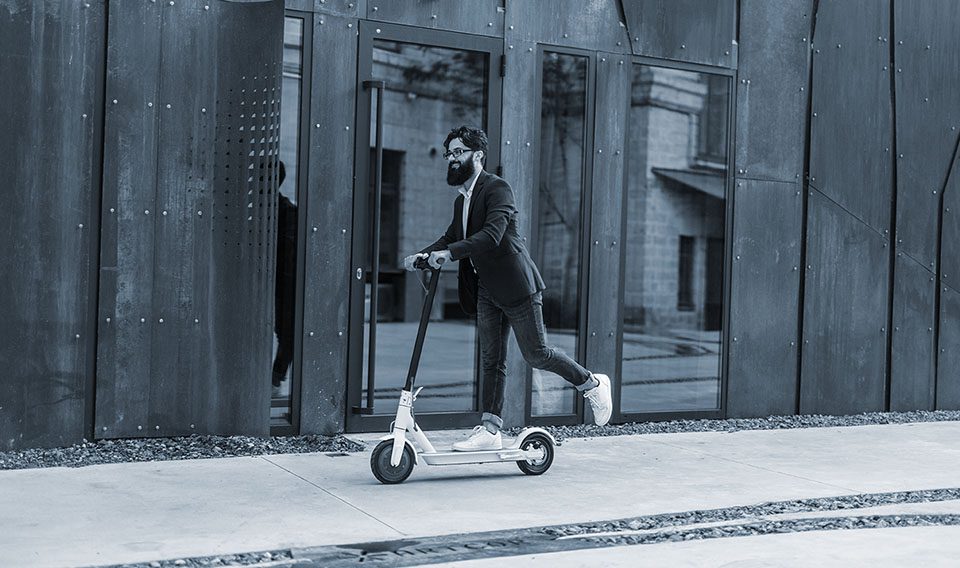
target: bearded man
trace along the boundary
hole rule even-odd
[[[547,345],[542,312],[542,290],[546,287],[518,231],[514,192],[506,181],[484,170],[488,141],[483,130],[462,126],[451,130],[444,142],[448,184],[458,189],[451,223],[444,234],[436,242],[403,260],[406,270],[416,270],[417,260],[425,259],[432,268],[439,268],[441,261],[459,261],[458,292],[461,306],[467,314],[476,315],[481,361],[481,379],[483,383],[483,412],[481,421],[468,438],[453,445],[453,450],[464,451],[502,449],[502,412],[506,371],[507,340],[512,327],[524,359],[533,367],[555,373],[566,380],[582,393],[591,407],[595,423],[601,426],[609,421],[612,410],[610,379],[606,375],[591,373],[558,348]],[[463,354],[465,363],[473,356],[472,351]]]

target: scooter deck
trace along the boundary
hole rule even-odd
[[[448,451],[429,453],[420,453],[419,458],[429,465],[452,465],[476,463],[507,462],[514,462],[528,459],[527,454],[518,447],[505,447],[498,450],[464,451]]]

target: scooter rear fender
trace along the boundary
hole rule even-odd
[[[554,437],[545,429],[537,427],[529,427],[523,429],[517,436],[516,440],[513,446],[519,448],[525,439],[530,435],[536,433],[541,433],[548,437],[554,447],[559,445]]]

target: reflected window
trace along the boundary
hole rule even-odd
[[[712,410],[719,409],[722,330],[723,262],[726,196],[729,77],[646,65],[634,65],[629,119],[629,148],[626,229],[626,260],[624,289],[621,406],[622,413]]]
[[[585,190],[584,167],[585,160],[588,57],[550,52],[543,52],[540,142],[539,185],[535,205],[535,257],[546,285],[543,295],[543,316],[549,342],[572,356],[578,353],[578,334],[580,319],[581,242],[583,230],[582,203]],[[562,415],[576,413],[576,393],[562,377],[550,372],[532,369],[531,415]]]
[[[300,17],[285,17],[280,128],[280,156],[281,164],[277,219],[277,250],[276,257],[274,358],[272,372],[271,425],[287,425],[291,423],[294,367],[295,309],[296,304],[298,217],[298,149],[303,63],[304,20]]]
[[[489,53],[377,39],[373,41],[372,76],[387,83],[382,100],[373,95],[370,122],[370,179],[365,210],[373,208],[377,105],[383,104],[383,153],[379,223],[378,281],[372,282],[371,247],[364,247],[365,279],[363,377],[369,375],[369,329],[371,317],[376,317],[374,364],[374,407],[376,414],[394,414],[406,376],[425,296],[426,274],[403,271],[402,259],[435,241],[449,226],[456,190],[446,185],[446,161],[442,157],[444,139],[451,128],[465,123],[487,129]],[[417,401],[418,412],[460,412],[476,410],[478,388],[476,371],[477,341],[474,320],[466,316],[459,307],[457,289],[457,263],[444,267],[425,340],[416,383],[424,388]],[[371,314],[372,287],[377,286],[376,314]],[[362,400],[367,400],[367,380],[363,380]]]

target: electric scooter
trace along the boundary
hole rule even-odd
[[[382,437],[372,453],[370,462],[373,475],[383,484],[397,484],[406,480],[421,460],[428,465],[448,465],[515,462],[523,473],[530,475],[540,475],[547,471],[553,462],[556,443],[552,435],[544,429],[533,427],[522,430],[512,444],[496,450],[469,451],[437,450],[416,423],[413,411],[413,404],[423,387],[413,391],[415,377],[418,367],[426,331],[441,272],[439,268],[431,268],[422,257],[416,262],[415,267],[432,272],[422,312],[406,383],[401,393],[395,420],[391,426],[391,433]]]

